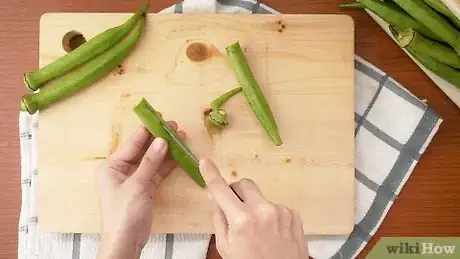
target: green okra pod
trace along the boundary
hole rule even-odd
[[[443,39],[422,23],[413,18],[397,5],[394,3],[389,2],[385,2],[378,0],[360,0],[360,3],[366,6],[367,9],[371,11],[378,16],[387,23],[394,26],[399,30],[403,30],[411,28],[415,29],[424,35],[430,38],[438,41],[443,42]]]
[[[454,68],[460,69],[460,57],[453,49],[449,47],[430,40],[421,35],[413,29],[409,29],[400,32],[395,35],[399,45],[407,50],[412,51],[418,52],[433,59],[446,65],[450,66]],[[394,29],[390,27],[390,30]]]
[[[453,47],[458,54],[460,54],[460,32],[450,23],[434,10],[424,2],[421,0],[394,0],[399,6],[413,17],[419,22],[423,24],[440,37],[446,42]],[[398,28],[396,29],[403,30]]]
[[[440,0],[423,0],[425,3],[438,12],[444,15],[449,18],[452,22],[457,28],[458,29],[460,29],[460,19],[456,17],[456,15]]]
[[[238,87],[227,92],[217,98],[213,101],[211,103],[211,108],[206,110],[205,114],[207,117],[208,122],[214,127],[218,129],[222,129],[226,127],[228,124],[228,116],[226,111],[221,108],[223,104],[228,101],[231,97],[242,91],[242,87]]]
[[[239,41],[228,46],[226,49],[231,65],[245,96],[247,101],[261,124],[274,143],[278,146],[283,143],[275,120],[269,105],[244,56],[244,54],[240,46]]]
[[[190,150],[183,144],[178,141],[178,136],[176,135],[172,136],[171,134],[176,134],[171,130],[167,131],[164,127],[170,127],[162,118],[159,114],[148,102],[145,98],[142,98],[140,102],[133,108],[133,110],[152,135],[156,137],[160,137],[164,139],[168,142],[168,149],[172,157],[178,164],[199,186],[203,187],[207,186],[200,173],[198,161],[194,157]]]
[[[41,69],[31,72],[25,73],[24,78],[24,82],[26,87],[34,91],[40,88],[48,82],[78,67],[88,61],[100,55],[107,50],[112,47],[125,37],[135,26],[140,19],[144,16],[149,5],[147,3],[124,23],[116,27],[111,28],[99,34],[77,48],[73,51],[57,59]]]
[[[83,89],[89,86],[96,81],[108,74],[120,64],[129,54],[141,37],[145,24],[146,16],[143,15],[128,36],[112,48],[99,56],[93,59],[76,69],[57,79],[53,84],[43,88],[38,92],[24,95],[21,104],[21,111],[27,111],[31,114],[33,114],[38,110],[44,109],[52,104],[70,96]]]
[[[438,61],[433,58],[433,53],[427,52],[425,49],[417,47],[417,45],[413,46],[410,46],[414,36],[411,30],[407,30],[402,32],[397,31],[394,27],[390,26],[390,30],[392,34],[397,40],[399,45],[404,48],[417,60],[425,67],[432,72],[460,89],[460,70],[458,70],[445,64]]]
[[[355,3],[348,3],[340,4],[339,7],[342,8],[359,9],[364,9],[366,8],[364,4],[357,2],[353,2]]]
[[[431,58],[431,57],[415,51],[409,51],[421,64],[434,73],[455,86],[460,89],[460,71],[437,61]]]

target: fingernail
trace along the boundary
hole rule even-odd
[[[200,161],[199,159],[199,167],[200,171],[204,171],[205,170],[205,166],[206,160],[205,159],[201,159]]]
[[[158,137],[154,139],[152,143],[153,150],[158,153],[160,153],[164,152],[166,145],[166,143],[164,139]]]
[[[213,167],[213,166],[212,162],[208,159],[203,159],[199,161],[199,166],[202,170],[207,171],[211,170]]]

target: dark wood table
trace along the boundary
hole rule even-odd
[[[355,22],[356,34],[356,53],[376,65],[401,83],[419,98],[424,99],[443,117],[444,121],[438,133],[422,158],[379,230],[359,258],[364,258],[371,247],[383,236],[460,236],[460,110],[399,48],[368,15],[361,11],[344,11],[352,16]],[[21,199],[20,188],[20,159],[18,129],[18,110],[20,98],[25,92],[22,81],[23,72],[36,69],[38,62],[38,51],[39,19],[42,14],[48,12],[130,12],[139,6],[139,1],[113,0],[46,0],[36,1],[17,0],[0,2],[0,51],[2,58],[0,65],[0,180],[0,258],[17,258],[17,230]],[[337,6],[341,0],[264,0],[262,2],[284,13],[302,13],[306,14],[343,13]],[[175,0],[152,0],[149,12],[156,12],[177,2]],[[212,241],[208,258],[219,258]]]

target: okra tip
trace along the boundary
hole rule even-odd
[[[141,9],[142,12],[146,12],[149,7],[149,3],[147,2],[146,4],[145,2]]]
[[[339,4],[338,8],[347,8],[354,9],[352,8],[359,9],[363,9],[367,8],[361,3],[355,2],[353,3],[347,3]]]
[[[142,14],[140,15],[145,17],[147,13],[147,11],[149,7],[149,3],[145,3],[142,7],[139,12]]]
[[[283,143],[282,139],[279,137],[276,137],[272,138],[273,141],[276,146],[281,146]]]

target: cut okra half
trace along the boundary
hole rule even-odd
[[[176,134],[172,131],[168,132],[164,127],[169,127],[165,121],[161,117],[159,112],[144,98],[140,99],[142,100],[132,109],[153,136],[165,139],[168,143],[168,149],[172,157],[178,164],[199,186],[203,187],[207,186],[200,173],[198,161],[194,157],[194,156],[185,144],[179,142],[179,136],[173,136],[170,134]]]
[[[277,125],[270,107],[265,97],[248,64],[240,45],[239,42],[235,42],[227,47],[226,50],[229,60],[239,84],[241,87],[248,103],[252,109],[256,117],[274,143],[274,144],[278,146],[283,144]]]

